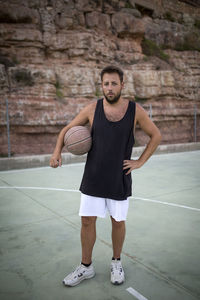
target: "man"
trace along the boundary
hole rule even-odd
[[[60,132],[54,152],[50,160],[50,166],[55,168],[62,165],[61,154],[64,136],[67,131],[74,126],[90,124],[93,144],[91,149],[88,154],[82,181],[80,189],[81,193],[81,201],[79,213],[82,222],[81,233],[82,258],[81,263],[74,271],[64,278],[63,283],[68,286],[74,286],[80,283],[84,279],[92,278],[95,274],[94,268],[92,264],[92,252],[96,238],[96,221],[97,217],[105,217],[107,211],[109,211],[112,224],[112,235],[113,255],[111,263],[111,282],[117,285],[123,283],[125,278],[120,258],[121,253],[125,236],[125,222],[128,210],[129,199],[128,198],[131,194],[131,171],[140,167],[146,162],[156,149],[161,140],[161,135],[159,130],[151,120],[141,106],[133,102],[122,98],[121,92],[124,87],[123,76],[123,72],[120,68],[113,66],[108,66],[102,70],[101,75],[102,88],[104,97],[88,105],[66,126]],[[141,128],[150,138],[149,142],[140,157],[136,160],[131,160],[131,154],[134,141],[134,134],[137,123]]]

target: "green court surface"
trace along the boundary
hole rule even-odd
[[[80,163],[63,166],[57,169],[52,169],[48,167],[0,172],[0,300],[84,300],[88,299],[99,300],[135,300],[187,300],[200,299],[200,155],[200,151],[189,152],[155,155],[141,168],[132,172],[133,184],[133,195],[130,199],[126,237],[122,257],[122,261],[125,272],[126,280],[124,284],[119,286],[113,286],[110,282],[110,263],[112,255],[111,238],[111,224],[109,216],[104,219],[97,219],[97,240],[94,248],[93,259],[96,275],[93,279],[83,281],[80,285],[72,288],[63,286],[62,279],[80,263],[80,219],[78,215],[80,196],[79,187],[85,163]]]

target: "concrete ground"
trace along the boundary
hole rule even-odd
[[[93,259],[96,275],[93,279],[83,281],[79,286],[71,288],[62,285],[62,279],[80,263],[80,219],[78,215],[80,194],[78,190],[85,163],[69,164],[57,169],[52,169],[48,167],[0,172],[0,300],[62,300],[66,299],[81,300],[91,299],[96,300],[126,300],[132,299],[147,300],[187,300],[200,299],[200,236],[199,232],[200,224],[200,170],[199,166],[200,156],[200,151],[189,152],[155,155],[141,168],[132,172],[133,182],[133,195],[130,199],[130,204],[127,222],[127,233],[122,256],[122,260],[125,271],[126,281],[122,286],[113,286],[110,282],[110,273],[109,268],[112,255],[111,240],[110,236],[111,226],[109,217],[97,220],[97,239],[94,250]]]

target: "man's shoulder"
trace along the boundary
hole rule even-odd
[[[142,120],[146,119],[146,118],[148,115],[147,111],[143,108],[140,104],[136,103],[136,120],[142,119]]]
[[[92,101],[88,104],[85,106],[84,110],[88,116],[89,115],[94,114],[94,113],[96,109],[96,107],[98,100],[94,100]]]
[[[88,104],[85,108],[88,110],[95,110],[97,103],[98,100],[94,100]]]
[[[136,112],[137,110],[140,114],[140,112],[144,112],[145,111],[143,107],[138,103],[135,102],[136,108]]]

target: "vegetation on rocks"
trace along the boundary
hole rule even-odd
[[[33,86],[34,84],[34,80],[33,76],[32,76],[30,71],[26,69],[17,69],[16,71],[15,69],[12,75],[13,79],[15,80],[17,84],[24,86]]]
[[[142,42],[142,47],[143,53],[147,56],[154,56],[158,57],[163,60],[166,61],[168,61],[169,57],[170,56],[166,54],[154,41],[144,38],[144,40]]]
[[[200,51],[200,34],[199,34],[196,32],[191,32],[186,35],[185,36],[183,41],[176,44],[175,49],[175,50],[180,51]]]

